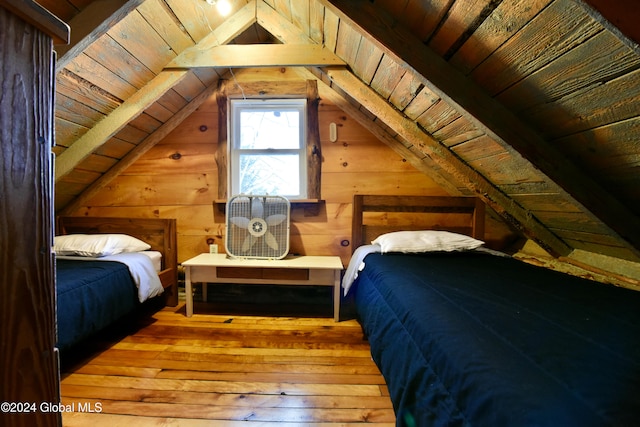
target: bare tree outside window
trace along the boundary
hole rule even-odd
[[[306,163],[304,145],[305,123],[304,100],[271,100],[267,102],[260,100],[239,100],[232,103],[232,117],[236,120],[231,127],[232,131],[232,193],[237,194],[261,194],[282,195],[293,198],[306,198]]]

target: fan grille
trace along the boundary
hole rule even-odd
[[[228,201],[226,211],[226,236],[225,245],[227,253],[232,257],[267,259],[280,259],[285,257],[289,252],[290,204],[286,198],[279,196],[255,195],[239,195],[233,197]]]

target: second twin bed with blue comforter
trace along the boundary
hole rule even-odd
[[[397,413],[398,425],[433,426],[632,426],[640,423],[640,294],[634,291],[607,286],[522,263],[517,260],[474,252],[449,254],[369,254],[365,259],[365,267],[353,285],[358,315],[371,345],[372,355],[385,377]]]
[[[353,255],[343,280],[344,291],[354,298],[357,316],[370,345],[373,358],[385,377],[399,426],[471,426],[512,427],[535,426],[605,426],[628,427],[640,425],[640,292],[588,280],[528,264],[508,256],[483,249],[470,237],[430,230],[390,232],[367,237],[367,228],[362,221],[354,229],[354,242],[360,245]],[[362,220],[366,210],[387,221],[389,217],[378,213],[391,207],[399,212],[397,200],[387,196],[357,196],[354,201],[354,220]],[[403,198],[414,204],[407,203],[406,212],[443,212],[450,201],[453,213],[461,210],[460,198]],[[473,208],[469,213],[482,225]],[[365,245],[370,237],[374,244]]]

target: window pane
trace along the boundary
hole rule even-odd
[[[240,113],[241,126],[240,145],[240,149],[298,149],[300,146],[300,111],[272,110],[266,111],[244,110]]]
[[[300,161],[298,155],[250,155],[240,154],[240,160],[239,176],[240,180],[239,189],[241,193],[248,194],[264,194],[290,196],[296,196],[300,194],[300,189],[299,185],[300,179]]]

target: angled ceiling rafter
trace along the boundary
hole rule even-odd
[[[354,27],[384,52],[409,69],[413,70],[423,83],[460,112],[465,117],[485,132],[509,152],[530,162],[541,172],[557,184],[559,190],[584,207],[585,213],[602,222],[614,233],[622,237],[621,241],[636,253],[640,244],[640,221],[630,210],[598,184],[579,170],[532,129],[519,119],[505,107],[460,73],[434,52],[410,34],[397,27],[391,28],[385,19],[366,0],[317,0],[341,19]]]
[[[68,23],[71,28],[70,39],[70,44],[56,45],[55,48],[58,58],[56,62],[56,73],[61,70],[87,47],[103,35],[118,22],[144,2],[144,0],[94,0]]]
[[[57,157],[55,163],[55,180],[58,181],[72,171],[81,161],[85,159],[120,130],[131,120],[135,118],[177,84],[188,74],[189,70],[163,70],[146,85],[83,135]],[[227,20],[199,42],[194,48],[199,49],[202,45],[211,47],[226,43],[234,38],[255,23],[255,5],[250,3],[235,14],[232,19]],[[186,54],[193,48],[184,50],[180,55]]]
[[[79,164],[105,143],[131,121],[140,115],[163,95],[186,77],[188,71],[163,71],[148,83],[111,112],[108,116],[99,121],[58,156],[55,161],[55,178],[56,182],[68,174]]]
[[[301,67],[296,70],[302,77],[317,79],[320,84],[321,95],[328,99],[357,121],[363,126],[370,129],[374,136],[409,162],[418,170],[424,173],[444,188],[448,192],[453,195],[461,195],[460,191],[451,181],[451,176],[444,176],[439,173],[419,156],[393,137],[381,127],[372,125],[370,118],[355,107],[331,86],[322,80],[321,74],[317,69]],[[289,44],[307,45],[316,42],[293,24],[282,17],[273,9],[260,0],[257,10],[257,23],[282,42]],[[318,35],[318,40],[323,37]]]
[[[421,162],[425,154],[420,150],[424,149],[429,152],[429,156],[451,176],[455,176],[459,183],[482,197],[486,203],[505,218],[512,225],[520,230],[552,253],[558,255],[567,255],[572,250],[555,235],[492,184],[443,146],[434,138],[419,128],[417,124],[407,118],[384,100],[372,89],[363,83],[349,71],[342,69],[322,69],[311,70],[321,81],[325,75],[326,79],[333,82],[342,90],[375,115],[382,118],[386,125],[406,140],[411,145],[407,148],[395,139],[383,139],[389,145],[398,145],[395,150],[413,157],[411,162]],[[269,7],[258,5],[258,23],[284,43],[312,43],[308,36]]]
[[[566,256],[571,252],[570,248],[552,232],[518,204],[513,201],[479,173],[462,161],[446,147],[434,138],[426,133],[414,122],[406,117],[391,105],[380,97],[376,92],[351,73],[340,70],[329,69],[320,71],[334,84],[354,98],[365,108],[373,114],[381,118],[392,130],[400,135],[409,144],[408,149],[415,155],[419,155],[424,151],[428,152],[430,158],[463,185],[479,195],[483,200],[512,225],[554,255]]]
[[[346,113],[363,127],[368,129],[376,138],[394,151],[413,166],[417,170],[422,172],[433,180],[450,194],[457,196],[463,195],[459,188],[454,184],[456,180],[449,176],[443,176],[434,170],[434,165],[420,158],[406,146],[396,140],[386,129],[372,122],[370,117],[353,104],[341,94],[324,81],[322,77],[323,73],[318,69],[310,69],[301,67],[295,70],[303,79],[316,79],[318,82],[319,93],[322,98],[326,99]]]
[[[201,105],[214,94],[218,87],[218,80],[204,90],[190,102],[179,111],[177,112],[166,122],[128,153],[117,163],[88,187],[70,203],[64,207],[60,215],[70,215],[78,209],[82,207],[83,203],[87,201],[110,183],[114,179],[137,160],[171,132]]]

